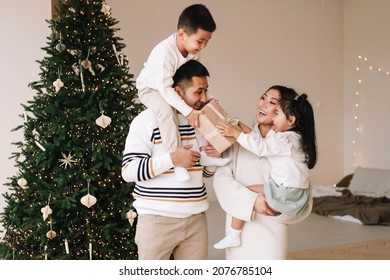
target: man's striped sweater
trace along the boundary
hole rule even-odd
[[[122,167],[122,176],[126,182],[135,182],[135,187],[133,193],[135,200],[133,204],[139,214],[155,214],[165,216],[182,218],[205,211],[208,207],[207,194],[205,186],[203,182],[203,177],[211,177],[214,173],[216,167],[211,167],[205,168],[198,163],[188,170],[190,174],[190,180],[186,182],[178,182],[173,170],[173,164],[169,152],[163,147],[155,113],[151,109],[146,109],[132,121],[125,145]],[[182,145],[192,144],[192,150],[199,151],[199,146],[196,139],[195,130],[188,123],[187,119],[183,116],[179,114],[179,128]]]

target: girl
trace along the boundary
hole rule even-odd
[[[221,123],[217,126],[221,135],[235,137],[241,146],[260,157],[267,157],[271,166],[270,177],[265,184],[252,185],[248,187],[251,191],[256,192],[265,197],[267,204],[272,211],[290,216],[297,216],[306,213],[308,209],[310,200],[309,181],[309,170],[315,166],[317,158],[317,154],[314,116],[311,104],[308,102],[306,93],[301,95],[279,100],[273,119],[273,129],[267,134],[266,138],[259,137],[259,133],[253,133],[249,127],[241,123],[242,132],[228,124]],[[241,240],[240,236],[244,225],[244,221],[233,217],[230,229],[226,237],[213,246],[217,249],[222,249],[230,247],[237,247],[241,245]]]

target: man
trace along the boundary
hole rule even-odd
[[[138,214],[138,219],[135,239],[140,260],[168,260],[172,255],[175,260],[202,259],[208,259],[208,233],[205,212],[208,208],[207,193],[202,179],[213,175],[215,167],[204,167],[199,164],[200,149],[194,129],[183,115],[178,112],[179,130],[183,146],[170,154],[162,143],[156,115],[152,110],[148,109],[142,112],[132,121],[126,142],[122,167],[122,175],[125,181],[136,183],[133,193],[135,200],[133,204]],[[173,78],[173,88],[188,105],[195,108],[207,101],[208,78],[208,70],[199,62],[195,60],[191,60],[178,68]],[[179,182],[174,175],[174,166],[181,166],[187,168],[191,175],[189,181]],[[209,155],[220,156],[214,149]]]

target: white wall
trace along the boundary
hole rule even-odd
[[[218,98],[226,111],[247,123],[252,123],[258,98],[270,85],[279,84],[293,87],[300,91],[307,92],[315,109],[319,155],[319,161],[312,173],[312,183],[335,183],[343,174],[343,151],[342,52],[342,0],[204,0],[199,2],[204,3],[211,10],[217,25],[217,29],[204,53],[204,63],[210,71],[210,93]],[[127,47],[125,51],[130,60],[131,72],[137,75],[153,46],[176,30],[177,19],[182,9],[195,2],[187,0],[171,0],[157,1],[151,0],[133,1],[109,0],[113,14],[120,22],[120,34],[125,40]]]
[[[390,102],[390,75],[385,74],[390,71],[390,37],[388,32],[390,25],[390,0],[344,0],[343,6],[344,10],[344,46],[343,50],[344,64],[344,127],[345,131],[344,154],[344,164],[346,172],[352,172],[356,165],[367,167],[390,169],[390,150],[388,146],[390,142],[390,134],[386,123],[390,120],[389,106]],[[360,59],[360,74],[361,84],[357,83],[358,78],[356,69],[359,55],[368,59],[366,61],[377,68],[370,71],[369,64]],[[358,121],[354,120],[354,115],[358,115]],[[354,93],[359,89],[359,97]],[[351,144],[354,139],[357,144]],[[357,126],[361,131],[356,132]],[[358,103],[359,107],[354,106]]]
[[[1,66],[0,71],[0,81],[2,101],[0,104],[1,133],[0,144],[0,194],[5,192],[6,188],[3,184],[7,182],[7,178],[17,173],[17,171],[14,167],[14,161],[7,159],[16,151],[16,146],[11,143],[23,140],[23,131],[10,132],[24,121],[18,116],[23,114],[23,109],[21,103],[25,104],[28,100],[32,99],[33,93],[28,86],[29,83],[38,80],[40,70],[36,60],[42,59],[45,54],[41,49],[46,43],[46,37],[51,33],[45,20],[50,18],[51,9],[50,0],[38,1],[2,1],[0,12],[0,36],[1,40],[0,55]],[[0,213],[4,203],[3,195],[0,198]]]
[[[211,9],[217,24],[217,29],[205,52],[204,62],[210,71],[210,92],[217,97],[228,112],[248,123],[252,122],[258,97],[272,84],[282,84],[307,92],[315,109],[319,155],[319,161],[312,173],[312,183],[326,184],[335,182],[350,170],[351,162],[350,141],[354,132],[350,120],[353,107],[351,98],[355,85],[355,67],[357,54],[363,54],[382,67],[390,69],[388,26],[390,2],[386,0],[199,0]],[[3,123],[1,127],[0,174],[0,192],[4,192],[7,178],[15,173],[12,160],[8,160],[15,148],[11,143],[23,139],[21,132],[9,132],[23,121],[18,115],[24,114],[20,105],[33,97],[27,84],[38,79],[39,67],[35,61],[41,59],[45,55],[40,48],[46,46],[46,37],[51,33],[45,20],[50,18],[50,0],[17,2],[5,0],[0,11],[0,35],[2,39],[0,78],[3,100],[0,111]],[[129,59],[132,73],[138,75],[144,61],[154,45],[175,31],[178,16],[185,7],[196,2],[187,0],[106,0],[112,8],[113,15],[119,22],[120,34],[127,46],[125,52]],[[375,87],[369,91],[383,94],[374,98],[367,96],[367,100],[373,101],[372,105],[364,107],[366,122],[363,134],[372,136],[361,141],[365,166],[390,168],[389,153],[385,146],[389,141],[389,134],[382,128],[385,121],[389,118],[387,104],[388,82],[372,77]],[[381,124],[380,130],[372,132],[373,124],[366,119],[375,115],[374,124]]]

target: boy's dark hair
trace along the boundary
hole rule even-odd
[[[210,12],[205,5],[201,4],[194,4],[184,9],[178,19],[177,29],[183,28],[187,34],[191,35],[195,33],[200,29],[210,32],[214,32],[216,29],[216,25],[214,20]]]
[[[301,142],[302,148],[306,156],[307,164],[309,169],[311,169],[316,165],[317,159],[317,150],[316,141],[315,124],[313,108],[307,99],[308,95],[304,94],[299,95],[294,89],[278,85],[276,85],[269,88],[268,90],[273,89],[278,90],[280,94],[279,104],[286,117],[294,116],[296,120],[295,125],[291,130],[296,132],[301,135]]]
[[[178,86],[182,88],[185,88],[188,84],[192,83],[192,78],[195,77],[209,77],[209,73],[207,69],[203,64],[196,60],[189,60],[189,61],[179,67],[173,77],[173,86]]]

